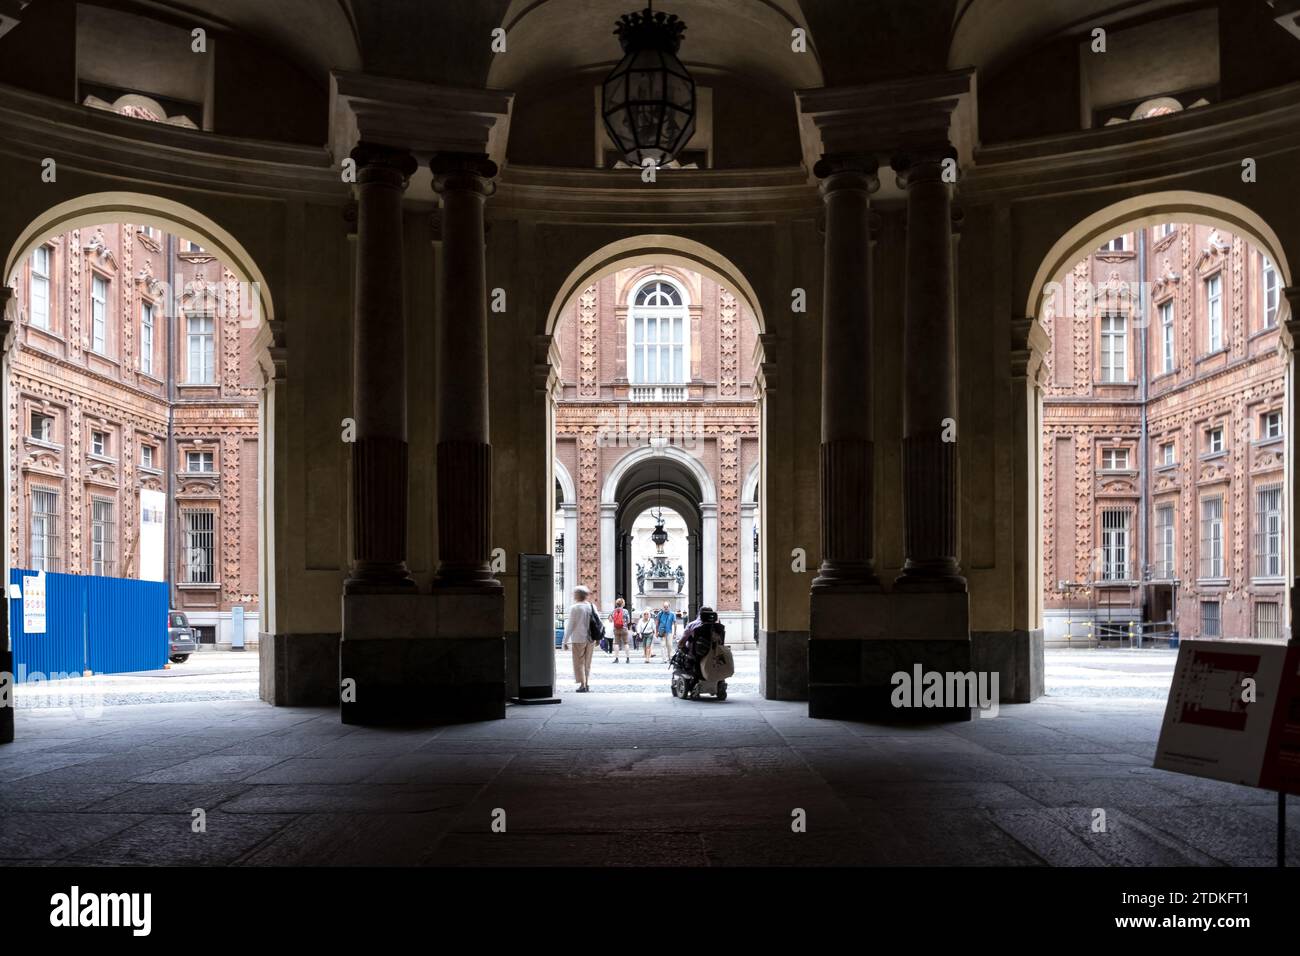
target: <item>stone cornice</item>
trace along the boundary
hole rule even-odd
[[[492,90],[451,87],[356,72],[334,71],[330,77],[330,150],[339,163],[360,140],[409,150],[422,160],[439,151],[487,154],[493,161],[503,165],[514,93]]]
[[[814,217],[820,205],[817,190],[800,167],[747,170],[662,170],[655,185],[643,184],[635,171],[546,168],[507,165],[497,182],[497,193],[487,206],[488,216],[506,218],[525,213],[556,214],[558,221],[620,222],[634,216],[638,222],[770,221],[774,218]]]
[[[1114,188],[1117,183],[1142,182],[1151,190],[1153,181],[1219,166],[1238,166],[1245,157],[1242,144],[1250,144],[1249,154],[1253,159],[1300,149],[1300,82],[1221,103],[1140,121],[976,149],[973,167],[966,169],[959,188],[966,199],[1016,198],[1077,192],[1081,190]]]
[[[134,119],[0,85],[0,152],[38,162],[50,156],[63,166],[118,180],[251,196],[343,203],[349,195],[326,150],[232,137]]]

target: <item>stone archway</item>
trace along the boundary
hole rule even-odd
[[[1018,330],[1022,347],[1013,350],[1013,382],[1026,388],[1024,428],[1016,428],[1017,458],[1023,463],[1032,513],[1024,525],[1029,534],[1025,547],[1028,594],[1021,593],[1031,611],[1031,627],[1044,627],[1047,601],[1043,577],[1045,534],[1043,521],[1045,472],[1043,397],[1046,380],[1046,360],[1054,342],[1044,325],[1044,310],[1053,293],[1061,290],[1070,271],[1111,237],[1169,223],[1211,227],[1236,236],[1268,258],[1277,274],[1278,298],[1277,330],[1285,370],[1283,476],[1283,534],[1292,537],[1284,552],[1287,597],[1283,599],[1283,628],[1288,604],[1292,630],[1296,616],[1296,573],[1300,552],[1293,525],[1298,509],[1295,485],[1296,441],[1295,348],[1297,295],[1285,247],[1275,230],[1255,211],[1233,200],[1205,193],[1175,190],[1144,194],[1104,206],[1066,230],[1043,256],[1027,294],[1025,318]],[[1153,468],[1154,451],[1143,444],[1138,469]],[[1176,617],[1177,597],[1165,596],[1165,603],[1176,605],[1170,613]],[[1184,515],[1178,514],[1179,541],[1184,532]],[[1150,314],[1151,301],[1140,304],[1144,318]],[[1196,449],[1179,449],[1180,454],[1196,458]],[[1140,534],[1150,534],[1150,521],[1145,521]],[[1198,577],[1191,569],[1183,568],[1183,576]],[[1144,286],[1141,296],[1150,297]]]
[[[140,192],[92,192],[50,207],[22,228],[9,246],[4,262],[5,300],[4,360],[0,375],[6,389],[10,378],[10,350],[14,337],[7,334],[13,323],[8,285],[32,250],[50,237],[82,228],[116,222],[129,222],[193,240],[228,268],[239,284],[234,320],[253,333],[252,351],[260,372],[257,430],[257,565],[258,631],[265,635],[276,633],[275,496],[269,492],[274,487],[276,434],[276,382],[284,379],[283,338],[273,330],[279,329],[274,303],[264,272],[236,236],[206,215],[181,202]],[[11,423],[6,413],[3,471],[7,485],[11,478]],[[12,515],[6,507],[4,522],[4,561],[7,576]],[[165,285],[152,277],[130,274],[128,281],[147,281],[161,289]],[[161,292],[180,301],[182,289]],[[10,398],[5,394],[3,404],[7,410]]]

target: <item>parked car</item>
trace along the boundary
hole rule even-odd
[[[183,663],[188,659],[189,655],[198,651],[198,634],[190,625],[184,612],[173,610],[168,615],[169,660],[175,663]]]

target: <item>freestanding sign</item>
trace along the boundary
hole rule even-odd
[[[551,555],[521,554],[519,558],[519,695],[514,701],[520,703],[560,703],[553,695],[555,678],[554,622],[554,586],[553,559]]]
[[[245,651],[244,633],[245,629],[245,610],[243,605],[233,605],[231,611],[231,651]]]
[[[23,577],[22,594],[23,626],[26,634],[46,633],[46,575],[42,571],[37,574]]]
[[[1287,793],[1300,792],[1300,647],[1261,642],[1182,641],[1155,757],[1155,768]]]
[[[166,497],[163,492],[143,488],[140,492],[140,526],[138,550],[139,558],[139,579],[149,581],[165,581],[165,513]]]

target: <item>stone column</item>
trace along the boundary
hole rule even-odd
[[[815,166],[825,207],[824,309],[822,328],[822,383],[820,464],[821,484],[821,566],[812,586],[814,590],[844,587],[879,586],[874,566],[873,525],[873,409],[871,273],[869,200],[879,185],[876,160],[868,155],[824,156]]]
[[[956,334],[953,307],[952,214],[949,184],[942,179],[944,162],[956,159],[956,152],[947,144],[903,152],[892,162],[907,193],[906,285],[904,340],[904,492],[905,564],[895,586],[932,591],[966,591],[966,584],[958,566]]]
[[[0,286],[0,411],[8,421],[9,398],[8,394],[11,336],[14,330],[14,324],[9,313],[15,289],[8,286]],[[13,742],[15,733],[14,708],[12,699],[14,678],[10,677],[6,692],[10,700],[0,702],[0,744]],[[4,613],[0,622],[0,673],[12,675],[14,671],[14,660],[8,632],[8,614]],[[1,545],[3,549],[0,565],[4,570],[3,579],[6,588],[9,580],[9,561],[10,535],[17,531],[9,526],[8,509],[6,504]],[[10,479],[9,442],[5,441],[0,454],[0,479],[7,487]],[[19,488],[10,488],[6,496],[19,494]],[[16,436],[10,436],[16,443],[15,447],[21,445]]]
[[[490,572],[492,459],[489,431],[487,302],[484,205],[494,188],[497,165],[484,154],[444,152],[434,154],[431,164],[435,188],[442,198],[443,269],[438,277],[444,321],[439,326],[437,368],[437,499],[439,543],[438,586],[499,591],[501,584]]]
[[[361,143],[350,153],[357,165],[357,255],[353,349],[355,441],[352,445],[353,562],[344,590],[348,593],[400,591],[415,587],[406,565],[408,466],[406,400],[406,348],[403,300],[402,199],[410,175],[418,168],[415,159],[404,150]]]

